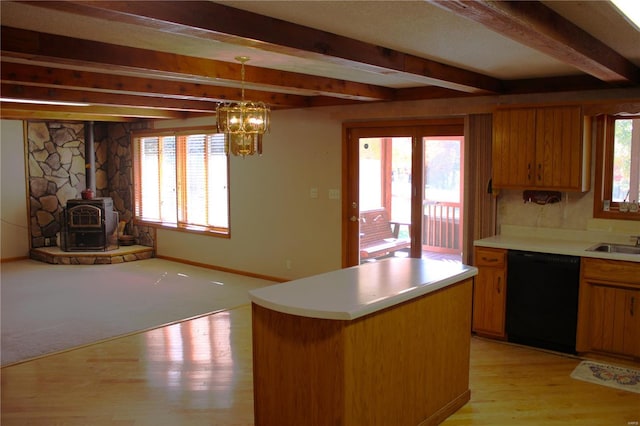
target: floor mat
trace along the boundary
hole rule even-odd
[[[640,370],[623,367],[614,366],[606,364],[589,361],[582,361],[574,370],[571,374],[572,378],[613,388],[638,393],[640,393]]]

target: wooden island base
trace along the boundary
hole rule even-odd
[[[255,426],[343,425],[347,426],[432,425],[440,423],[470,400],[469,377],[470,339],[473,280],[470,278],[402,303],[353,320],[320,319],[282,313],[252,303]]]

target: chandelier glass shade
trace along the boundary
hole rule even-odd
[[[225,134],[225,145],[231,154],[244,156],[262,153],[262,135],[269,130],[270,109],[261,102],[242,101],[237,103],[220,104],[217,109],[217,121],[218,131]]]
[[[219,104],[216,110],[218,132],[225,134],[225,148],[226,152],[239,156],[243,156],[256,154],[262,154],[262,136],[269,130],[270,120],[270,109],[262,102],[245,101],[244,96],[244,64],[250,59],[246,57],[238,57],[235,59],[242,63],[242,100],[239,102],[231,102]]]

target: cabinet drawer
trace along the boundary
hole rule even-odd
[[[500,249],[476,248],[475,255],[475,266],[503,267],[505,266],[506,250]]]
[[[612,260],[586,258],[582,258],[582,277],[585,278],[617,282],[625,284],[640,284],[640,263]]]

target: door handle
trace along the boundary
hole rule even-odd
[[[541,168],[542,166],[540,162],[538,165],[538,171],[537,178],[538,176],[538,181],[541,181],[542,180],[541,175]]]
[[[359,222],[359,218],[355,216],[351,216],[350,219],[350,221],[355,222]]]

